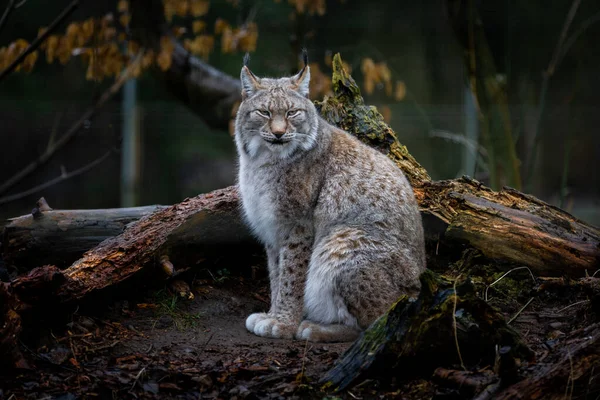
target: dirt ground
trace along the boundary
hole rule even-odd
[[[216,269],[182,279],[192,285],[155,287],[139,291],[132,290],[100,307],[83,306],[68,313],[68,318],[23,339],[22,347],[33,369],[0,377],[0,399],[56,399],[65,400],[81,398],[120,399],[242,399],[316,398],[368,399],[372,398],[441,399],[464,399],[456,388],[444,388],[427,379],[405,382],[393,379],[384,383],[372,378],[342,393],[333,394],[322,392],[319,380],[351,343],[321,344],[260,338],[247,332],[244,323],[249,313],[268,310],[268,282],[263,273],[253,279],[250,275],[234,276],[223,270]],[[590,324],[595,319],[584,294],[574,286],[560,284],[554,289],[539,292],[540,282],[533,282],[526,271],[518,271],[488,289],[489,303],[502,310],[508,319],[516,315],[513,324],[541,362],[571,332]],[[490,282],[485,285],[474,277],[483,297]]]
[[[263,278],[253,281],[238,277],[219,277],[209,280],[193,280],[193,299],[180,296],[176,288],[153,290],[141,296],[117,300],[104,312],[91,314],[81,310],[73,313],[70,321],[52,331],[41,335],[23,346],[35,365],[35,369],[13,376],[0,377],[0,399],[56,399],[99,398],[116,399],[139,398],[161,399],[240,398],[323,397],[314,387],[318,378],[350,344],[344,343],[320,345],[297,341],[264,339],[251,334],[245,330],[245,318],[251,313],[268,309],[267,281]]]

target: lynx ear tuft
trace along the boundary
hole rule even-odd
[[[260,87],[260,81],[249,69],[245,64],[242,68],[240,77],[241,81],[242,91],[242,99],[245,99],[253,95]]]
[[[304,64],[304,66],[300,72],[291,79],[294,83],[298,92],[304,96],[308,98],[309,94],[310,72],[310,68],[308,65],[308,53],[305,47],[302,51],[302,57]]]

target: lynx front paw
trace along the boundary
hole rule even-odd
[[[246,328],[251,332],[259,336],[271,338],[275,338],[292,339],[297,329],[297,325],[275,315],[271,315],[264,313],[256,313],[249,316],[246,321]]]

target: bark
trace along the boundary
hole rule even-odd
[[[67,267],[77,260],[88,250],[96,246],[106,239],[116,236],[122,233],[127,225],[165,206],[146,206],[140,207],[93,210],[53,210],[41,211],[36,207],[31,214],[11,219],[4,229],[2,240],[4,244],[2,256],[5,263],[16,267],[22,271],[46,264],[51,264],[61,268]]]
[[[130,4],[131,12],[131,20],[130,24],[132,37],[144,47],[157,50],[160,48],[160,38],[164,36],[170,37],[174,45],[170,69],[166,71],[155,70],[166,84],[167,88],[182,102],[205,121],[210,127],[227,130],[234,116],[234,111],[241,100],[241,87],[238,80],[214,68],[188,52],[173,36],[165,20],[162,0],[131,0]]]

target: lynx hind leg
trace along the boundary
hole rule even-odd
[[[324,326],[339,324],[358,329],[365,329],[376,319],[387,311],[392,304],[403,294],[415,295],[419,290],[418,274],[413,274],[412,261],[407,259],[400,254],[391,252],[389,248],[382,249],[378,241],[371,239],[360,229],[344,227],[337,230],[315,246],[311,260],[305,292],[305,307],[307,319]],[[326,331],[331,332],[333,328],[329,327]]]
[[[339,324],[319,324],[305,319],[300,325],[296,334],[296,339],[307,340],[313,342],[347,342],[356,340],[362,331],[356,327]]]

